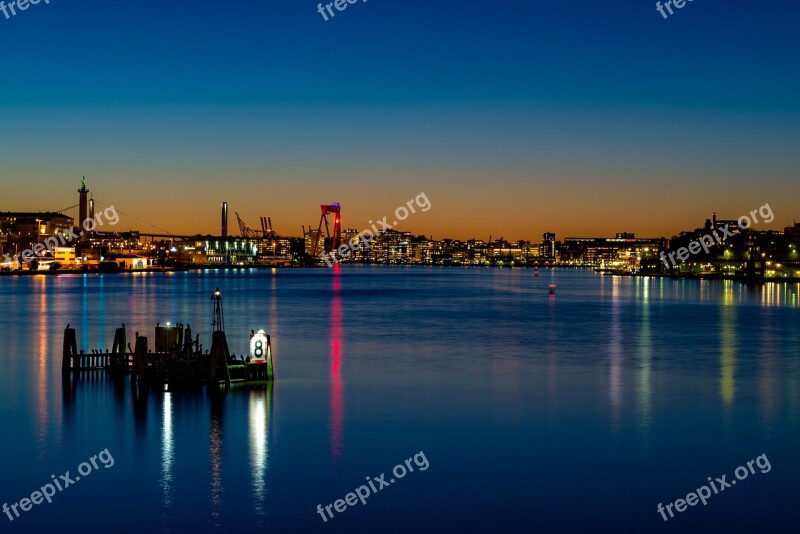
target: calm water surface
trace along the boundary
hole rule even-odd
[[[609,277],[589,272],[482,269],[347,267],[336,269],[0,278],[0,389],[2,502],[15,503],[68,470],[75,477],[78,465],[107,447],[114,459],[114,467],[100,468],[12,522],[0,514],[3,531],[137,532],[785,532],[800,521],[796,481],[800,473],[800,286],[770,284],[753,288],[733,283]],[[206,346],[210,346],[211,293],[218,285],[223,292],[229,344],[236,355],[245,352],[250,330],[263,327],[273,335],[277,380],[271,388],[234,388],[220,395],[140,389],[100,374],[65,387],[60,374],[63,329],[68,322],[77,329],[80,348],[111,348],[114,328],[125,322],[131,339],[136,330],[152,339],[155,322],[189,322]],[[665,523],[656,509],[719,477],[765,453],[772,470],[756,473]],[[422,451],[430,467],[409,474],[325,523],[316,511],[375,478]],[[557,284],[557,295],[547,294],[550,282]]]

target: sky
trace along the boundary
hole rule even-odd
[[[82,175],[94,198],[127,214],[119,228],[180,234],[219,233],[219,204],[226,201],[250,226],[269,215],[278,233],[300,236],[302,225],[318,225],[321,205],[340,201],[344,226],[364,229],[424,191],[432,204],[429,211],[412,215],[397,228],[437,237],[539,239],[546,230],[564,237],[608,236],[623,231],[642,237],[669,236],[700,225],[716,210],[722,218],[735,218],[769,202],[776,216],[769,228],[781,229],[800,217],[800,102],[799,4],[782,1],[693,1],[665,20],[650,0],[471,1],[375,0],[355,3],[326,22],[311,0],[157,1],[45,0],[10,18],[0,17],[0,211],[49,211],[75,205]]]

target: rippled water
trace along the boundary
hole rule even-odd
[[[798,284],[750,287],[728,282],[611,277],[578,270],[543,271],[442,268],[338,267],[334,269],[0,278],[0,374],[2,502],[13,504],[69,470],[107,448],[114,459],[113,467],[102,466],[12,522],[0,515],[8,532],[40,532],[47,527],[90,532],[197,531],[308,532],[636,532],[787,531],[800,517],[795,501],[800,439],[800,344]],[[210,346],[211,293],[217,285],[223,290],[228,338],[234,353],[244,353],[250,330],[263,327],[273,335],[277,380],[271,388],[233,388],[225,394],[150,391],[100,374],[63,385],[60,371],[63,328],[69,323],[77,329],[80,348],[110,348],[114,329],[124,321],[131,339],[135,331],[152,337],[156,322],[189,322],[206,346]],[[756,473],[665,523],[655,509],[726,473],[765,453],[772,470]],[[326,522],[316,512],[383,473],[393,478],[392,468],[422,451],[430,467],[413,471]]]

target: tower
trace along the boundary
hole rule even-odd
[[[221,237],[226,240],[228,236],[228,202],[223,202],[221,206]]]
[[[85,182],[85,175],[81,182],[81,188],[78,190],[79,194],[79,211],[78,232],[81,237],[81,241],[85,241],[86,237],[83,233],[83,226],[88,217],[88,196],[89,190],[86,189]]]
[[[94,221],[95,219],[95,203],[93,198],[89,198],[89,212],[88,217]],[[93,225],[92,230],[86,232],[90,235],[94,233],[94,227]]]

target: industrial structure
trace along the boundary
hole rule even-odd
[[[337,203],[326,205],[321,205],[321,215],[319,225],[317,231],[317,238],[314,243],[311,257],[315,259],[324,254],[327,254],[336,249],[341,245],[341,205]],[[327,218],[329,214],[334,216],[333,234],[331,233],[329,223]],[[322,232],[322,226],[324,223],[326,233],[324,238]],[[319,246],[321,240],[323,247]]]

